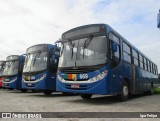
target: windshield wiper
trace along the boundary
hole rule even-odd
[[[84,59],[84,55],[86,50],[90,44],[93,39],[93,35],[91,34],[88,39],[86,39],[82,48],[83,50],[83,57]]]
[[[36,58],[40,55],[41,51],[37,53],[33,61],[33,66],[35,64]]]
[[[8,66],[8,68],[12,67],[10,66],[14,64],[15,60],[13,60],[9,62],[7,66]]]
[[[84,43],[83,48],[84,49],[88,48],[89,45],[93,39],[93,35],[91,34],[88,39],[86,39]]]
[[[72,53],[71,58],[73,58],[73,51],[75,44],[74,45],[70,39],[69,42],[69,43],[71,47],[71,51]]]
[[[29,59],[31,54],[29,52],[26,58],[25,67],[27,66]]]

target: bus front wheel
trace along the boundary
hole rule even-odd
[[[8,88],[9,90],[13,90],[13,88]]]
[[[118,95],[118,97],[120,101],[124,101],[128,100],[129,96],[129,90],[128,83],[126,82],[124,83],[123,84],[121,90],[121,94]]]
[[[46,95],[52,95],[50,94],[54,91],[49,90],[45,90],[43,93]]]
[[[92,96],[92,94],[81,94],[81,98],[84,99],[90,99]]]

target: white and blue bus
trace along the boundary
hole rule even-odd
[[[93,24],[91,25],[87,25],[75,28],[63,33],[62,38],[62,47],[61,49],[57,75],[56,88],[57,91],[73,93],[80,93],[83,99],[89,99],[94,94],[109,95],[118,96],[121,101],[127,100],[130,94],[137,94],[147,92],[151,94],[153,93],[153,89],[158,83],[158,72],[156,64],[154,63],[124,38],[117,32],[108,25],[104,24]]]
[[[23,86],[24,89],[35,90],[40,90],[44,92],[44,94],[48,95],[52,93],[52,92],[56,90],[56,77],[57,69],[58,65],[59,55],[60,48],[55,45],[49,44],[38,44],[28,48],[26,51],[26,58],[22,76]]]
[[[22,89],[22,72],[24,64],[25,56],[23,55],[10,55],[12,56],[8,56],[6,59],[6,61],[3,73],[3,78],[2,87],[5,88],[12,90],[13,89],[22,90],[20,91],[25,92],[28,90]]]

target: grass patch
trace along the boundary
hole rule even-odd
[[[159,94],[160,94],[160,85],[158,88],[154,89],[154,93]]]

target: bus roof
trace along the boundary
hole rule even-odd
[[[7,57],[6,60],[6,61],[17,60],[18,60],[20,56],[18,55],[11,55]]]
[[[54,45],[50,44],[37,44],[32,46],[28,48],[27,47],[26,53],[29,53],[42,50],[47,50],[49,46],[50,47],[54,47]]]

